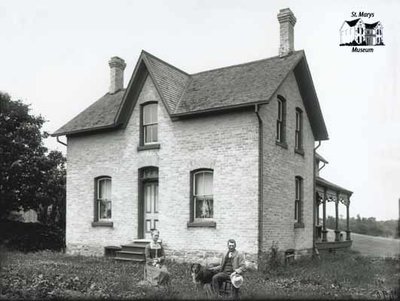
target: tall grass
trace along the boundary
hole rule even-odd
[[[171,262],[167,262],[168,268],[172,276],[171,283],[168,287],[155,288],[143,285],[143,265],[129,262],[117,262],[109,258],[70,256],[60,253],[44,251],[26,254],[3,251],[1,255],[0,276],[0,299],[36,299],[65,298],[80,299],[84,298],[95,299],[193,299],[202,300],[208,298],[204,290],[197,288],[192,282],[190,274],[190,264]],[[326,299],[339,298],[345,299],[354,298],[364,299],[377,298],[378,293],[391,292],[398,286],[399,272],[399,261],[395,259],[373,259],[359,256],[354,253],[351,252],[324,256],[321,260],[306,258],[300,259],[289,265],[277,264],[274,268],[270,267],[262,271],[250,270],[245,275],[245,282],[240,290],[240,296],[245,299],[278,298]]]

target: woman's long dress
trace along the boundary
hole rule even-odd
[[[152,285],[163,285],[168,283],[170,275],[164,263],[165,259],[164,250],[160,244],[151,242],[151,243],[147,245],[145,249],[146,265],[146,280]],[[154,265],[152,261],[157,258],[161,259],[158,265]]]

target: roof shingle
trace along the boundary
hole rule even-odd
[[[286,76],[291,71],[302,56],[303,51],[297,51],[291,55],[283,58],[275,57],[243,64],[198,73],[191,75],[192,80],[186,90],[179,104],[174,113],[176,114],[189,113],[217,108],[239,105],[245,103],[252,103],[262,101],[268,101],[272,95]]]
[[[72,134],[78,132],[89,130],[106,128],[109,127],[113,127],[114,123],[114,119],[117,113],[119,107],[122,101],[125,90],[124,88],[113,94],[107,93],[75,117],[51,135],[58,136],[68,134]]]
[[[304,51],[295,51],[290,55],[282,58],[278,56],[242,64],[202,72],[190,75],[144,51],[142,51],[134,72],[126,91],[122,90],[114,94],[107,93],[101,98],[65,125],[51,135],[55,136],[88,133],[100,129],[122,127],[126,126],[132,109],[139,94],[140,84],[145,76],[150,75],[167,110],[171,117],[190,116],[198,113],[222,110],[268,102],[290,72],[294,70],[306,107],[310,117],[314,135],[316,140],[324,140],[328,139],[325,125],[305,59]],[[307,94],[302,90],[308,90]]]
[[[186,73],[167,63],[161,60],[146,52],[146,60],[149,64],[149,71],[157,84],[159,89],[165,102],[171,114],[174,111],[177,103],[184,91],[186,86],[190,80],[190,76]]]

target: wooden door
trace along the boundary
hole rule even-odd
[[[158,182],[146,182],[143,187],[144,209],[144,238],[148,239],[152,238],[151,237],[150,229],[158,229],[158,210],[159,212],[158,203]]]

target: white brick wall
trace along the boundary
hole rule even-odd
[[[197,258],[205,260],[208,255],[226,250],[227,238],[235,238],[239,251],[245,251],[253,260],[258,248],[258,119],[253,111],[228,113],[210,116],[171,121],[151,80],[148,77],[126,128],[110,132],[78,137],[68,138],[67,207],[67,245],[69,252],[78,252],[84,254],[102,254],[104,246],[126,244],[137,238],[138,226],[138,169],[147,166],[159,166],[159,199],[160,203],[159,226],[164,245],[171,256],[183,257],[182,251],[192,254],[198,254]],[[306,250],[312,248],[313,156],[314,139],[294,75],[290,74],[277,93],[287,100],[286,138],[288,149],[275,145],[277,105],[274,97],[270,104],[261,106],[260,113],[264,121],[264,207],[263,250],[268,251],[273,241],[277,242],[280,250],[291,248]],[[190,171],[198,168],[214,168],[214,216],[217,224],[216,228],[187,228],[190,214]],[[159,131],[160,150],[136,151],[139,144],[139,128],[140,104],[147,101],[158,101]],[[112,213],[113,227],[92,227],[94,211],[94,179],[102,175],[112,176]],[[303,214],[304,228],[294,229],[294,212],[295,178],[298,174],[304,179],[304,203]],[[295,107],[303,109],[303,140],[304,156],[294,153]]]
[[[278,242],[278,246],[281,251],[291,248],[299,250],[312,248],[313,202],[313,157],[314,139],[309,121],[298,88],[294,74],[291,73],[268,105],[262,106],[261,113],[264,123],[264,205],[263,250],[268,251],[273,241]],[[287,149],[276,144],[276,122],[278,106],[276,99],[277,94],[283,96],[286,100],[286,135]],[[295,176],[301,176],[303,180],[303,216],[304,228],[294,229]],[[295,112],[297,106],[303,111],[303,142],[304,156],[294,152],[295,142]]]
[[[88,136],[68,138],[67,209],[67,246],[70,252],[93,253],[102,254],[104,246],[128,243],[137,237],[138,207],[138,169],[145,166],[159,166],[160,229],[163,242],[168,250],[205,251],[225,251],[227,238],[236,238],[238,249],[251,254],[257,253],[258,138],[258,123],[255,114],[251,112],[238,112],[172,122],[165,109],[152,81],[148,78],[137,103],[153,100],[159,101],[159,139],[161,148],[157,150],[136,151],[139,144],[139,123],[140,105],[136,105],[127,127],[120,130]],[[189,217],[190,171],[199,168],[214,168],[214,216],[217,224],[216,228],[186,228]],[[92,227],[94,199],[94,178],[102,175],[112,176],[112,210],[113,228]]]

